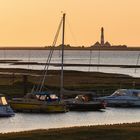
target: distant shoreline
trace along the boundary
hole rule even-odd
[[[99,51],[110,51],[114,50],[119,51],[140,51],[140,47],[129,47],[125,48],[121,47],[123,48],[117,47],[119,48],[115,47],[106,47],[100,48],[102,47],[98,48],[84,47],[85,48],[79,47],[73,47],[69,48],[65,48],[65,50],[80,50],[87,51],[85,50],[89,51],[90,50],[97,51],[101,50]],[[50,50],[50,47],[29,47],[31,46],[27,47],[29,46],[25,47],[20,46],[22,47],[0,47],[0,50]],[[60,50],[60,47],[55,47],[54,51],[55,50]]]

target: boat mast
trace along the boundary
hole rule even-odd
[[[64,46],[65,32],[65,15],[66,15],[64,12],[63,17],[63,22],[62,35],[62,47],[61,45],[62,49],[62,53],[61,64],[61,78],[60,85],[61,83],[60,88],[60,98],[62,98],[63,90],[64,83],[63,79],[64,81],[63,74],[63,70],[64,66],[63,68],[64,58]]]

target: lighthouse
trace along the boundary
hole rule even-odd
[[[111,47],[111,44],[107,41],[105,41],[104,36],[104,28],[102,26],[101,31],[100,42],[97,41],[93,46],[98,48],[101,47]]]
[[[104,28],[102,26],[101,31],[101,46],[104,46]]]

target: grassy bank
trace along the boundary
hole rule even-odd
[[[65,128],[59,129],[41,130],[37,130],[24,132],[12,133],[4,134],[0,134],[0,139],[3,140],[43,140],[139,140],[140,138],[140,123],[136,123],[134,124],[127,124],[115,125],[97,126],[83,127]]]
[[[64,71],[64,88],[66,89],[73,90],[92,91],[97,93],[97,96],[101,96],[108,95],[112,94],[116,89],[123,88],[137,88],[137,90],[140,86],[140,78],[134,78],[130,76],[126,75],[118,74],[113,74],[97,72],[88,72],[68,71]],[[42,71],[35,70],[15,69],[2,69],[1,67],[0,72],[3,72],[3,74],[0,74],[0,93],[2,93],[6,94],[9,98],[14,97],[22,97],[26,92],[30,92],[34,84],[38,85],[41,78],[42,80]],[[46,76],[45,87],[49,90],[57,91],[55,92],[57,93],[59,92],[60,84],[60,71],[58,70],[49,70],[47,78]]]

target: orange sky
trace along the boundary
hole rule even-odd
[[[61,17],[61,11],[67,12],[66,23],[67,21],[66,30],[66,44],[79,45],[83,45],[87,46],[93,44],[100,39],[100,28],[103,26],[105,29],[105,39],[112,44],[125,44],[129,46],[140,46],[140,0],[0,0],[0,46],[40,46],[51,45],[57,28]]]

